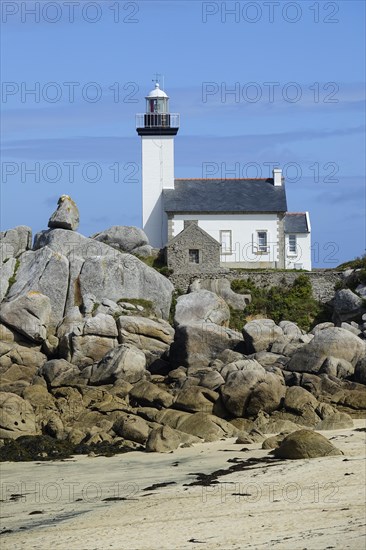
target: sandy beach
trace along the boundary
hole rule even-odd
[[[233,439],[181,449],[166,455],[135,452],[109,458],[84,456],[57,462],[2,463],[1,468],[1,546],[3,550],[22,549],[118,550],[227,549],[326,549],[365,549],[365,431],[358,431],[365,426],[365,420],[356,420],[354,429],[322,432],[345,456],[302,460],[274,460],[259,444],[237,445]],[[197,481],[197,473],[209,474],[220,469],[216,483],[204,486],[188,484]],[[227,474],[230,467],[238,470]],[[159,483],[166,486],[150,487]]]

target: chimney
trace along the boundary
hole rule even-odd
[[[278,168],[274,168],[273,171],[273,182],[274,186],[281,186],[282,184],[282,169]]]

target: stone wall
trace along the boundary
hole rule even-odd
[[[172,269],[177,273],[181,273],[185,275],[193,275],[198,276],[203,272],[213,273],[218,265],[220,265],[220,244],[198,227],[197,222],[191,222],[186,224],[185,230],[183,231],[169,243],[166,248],[166,259],[168,267]],[[189,250],[197,250],[199,255],[199,263],[189,263]]]
[[[323,270],[310,272],[276,271],[262,271],[264,272],[253,271],[239,272],[235,270],[222,270],[218,272],[208,273],[201,273],[199,277],[202,279],[209,279],[226,278],[231,281],[235,279],[246,280],[251,278],[255,285],[261,288],[267,288],[273,286],[280,286],[282,285],[291,286],[294,281],[300,274],[304,274],[310,279],[312,286],[314,298],[325,304],[334,297],[336,283],[343,280],[343,272]],[[170,279],[176,289],[180,289],[185,293],[192,281],[198,277],[198,275],[184,274],[172,274]]]

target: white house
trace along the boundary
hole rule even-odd
[[[162,248],[173,238],[183,231],[187,220],[195,220],[202,229],[221,244],[220,262],[225,267],[300,269],[311,270],[311,231],[309,213],[288,213],[285,184],[281,169],[273,169],[273,178],[261,179],[174,179],[174,140],[179,128],[179,114],[169,112],[169,98],[156,82],[155,88],[146,98],[146,113],[136,115],[136,128],[142,140],[142,197],[143,227],[153,247]]]

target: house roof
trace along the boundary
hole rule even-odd
[[[197,232],[203,235],[205,239],[206,239],[210,241],[219,247],[221,247],[220,243],[209,234],[200,227],[199,228],[198,224],[193,222],[186,227],[179,233],[174,237],[170,239],[167,245],[168,247],[178,241],[179,241],[182,236],[191,233],[197,233]]]
[[[176,179],[174,189],[166,189],[163,192],[165,212],[286,212],[287,208],[285,185],[273,186],[273,179],[267,179]]]
[[[284,220],[284,229],[285,233],[308,233],[309,231],[306,213],[286,213]]]

